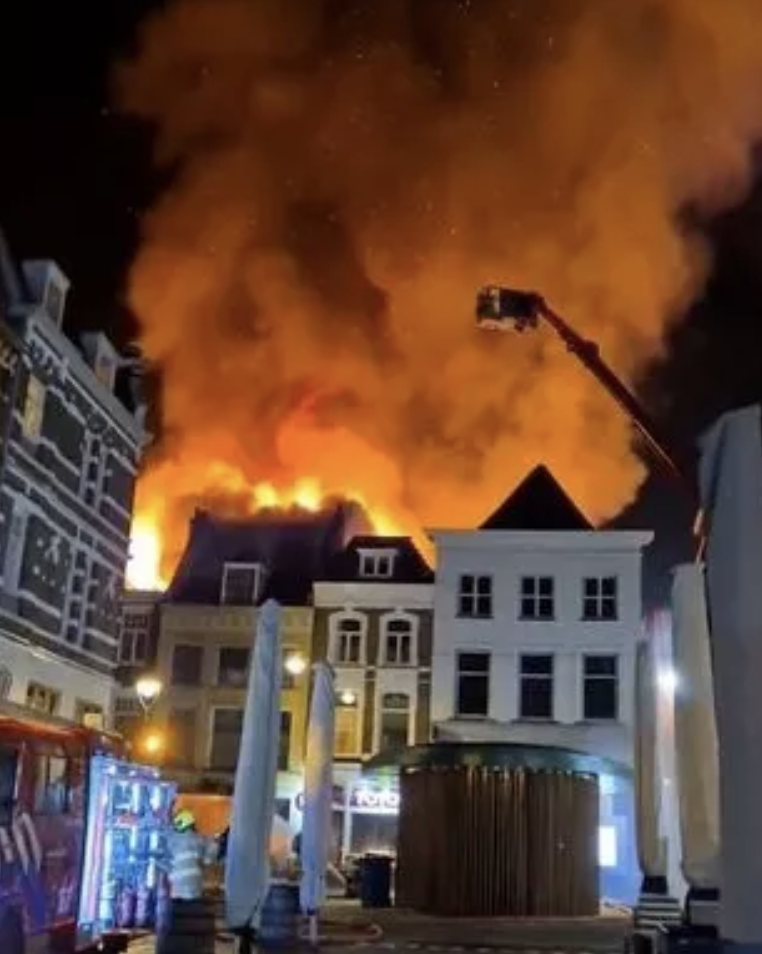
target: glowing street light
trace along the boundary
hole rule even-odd
[[[157,678],[153,676],[144,676],[137,680],[135,684],[135,689],[146,717],[147,719],[163,690],[163,683]]]
[[[670,696],[673,696],[679,685],[679,679],[678,675],[672,667],[666,667],[657,672],[657,683],[661,691]]]
[[[299,676],[303,674],[307,667],[307,660],[301,653],[291,653],[285,658],[284,666],[287,672],[293,676]]]
[[[357,697],[356,693],[350,690],[344,690],[339,695],[339,701],[342,706],[350,707],[355,705],[357,701]]]
[[[142,749],[147,755],[153,758],[160,756],[164,749],[165,745],[165,740],[163,734],[157,731],[151,731],[146,734],[142,740]]]

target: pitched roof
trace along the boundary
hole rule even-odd
[[[327,573],[321,580],[327,582],[371,582],[379,584],[432,583],[434,578],[433,572],[413,542],[411,538],[403,536],[380,536],[363,535],[353,537],[342,551],[336,554],[328,564]],[[390,576],[369,577],[361,573],[361,554],[362,550],[375,551],[396,551]]]
[[[343,548],[355,532],[369,529],[367,517],[358,506],[341,503],[321,512],[264,510],[244,519],[218,518],[205,511],[197,511],[191,522],[189,538],[175,574],[163,598],[164,603],[219,604],[225,563],[259,563],[266,568],[265,584],[259,601],[272,598],[284,605],[301,606],[311,604],[313,580],[324,577],[330,560]]]
[[[567,494],[545,465],[539,465],[530,473],[478,529],[483,530],[546,531],[589,531],[594,527]]]

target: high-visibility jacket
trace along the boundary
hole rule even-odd
[[[200,898],[203,892],[203,867],[214,860],[214,846],[205,838],[196,831],[191,830],[183,832],[174,832],[169,836],[170,870],[170,885],[172,899],[193,900]]]

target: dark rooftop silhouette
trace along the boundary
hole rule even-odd
[[[567,494],[545,465],[538,465],[527,476],[480,527],[479,530],[534,531],[588,531],[594,529],[589,521]]]

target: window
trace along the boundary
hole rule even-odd
[[[224,647],[219,650],[217,685],[221,686],[234,687],[245,687],[247,682],[249,658],[249,650],[245,648],[231,647]]]
[[[387,665],[398,666],[410,666],[413,661],[413,621],[403,618],[393,618],[386,621],[384,629],[384,661]]]
[[[546,576],[530,577],[522,577],[520,589],[520,615],[523,620],[551,620],[554,616],[554,581],[552,577]]]
[[[337,705],[335,712],[335,756],[340,757],[354,756],[358,754],[359,725],[359,707],[357,701],[350,704],[344,703]]]
[[[46,289],[45,298],[45,308],[49,316],[56,324],[60,326],[62,318],[63,306],[64,299],[62,289],[53,279],[49,279]]]
[[[75,707],[75,720],[89,728],[100,731],[105,729],[105,715],[103,707],[97,704],[81,700],[76,700]]]
[[[364,657],[364,630],[363,621],[356,617],[343,617],[336,621],[334,658],[337,665],[362,665]]]
[[[597,620],[601,621],[616,620],[618,616],[618,582],[615,576],[607,577],[588,577],[583,580],[582,607],[582,615],[584,620]]]
[[[379,747],[381,751],[399,750],[407,746],[409,742],[410,700],[408,695],[403,693],[385,693],[381,699],[380,728]]]
[[[462,617],[481,618],[492,618],[492,577],[487,575],[462,575],[459,582],[458,605],[458,615]]]
[[[171,674],[171,683],[178,686],[199,686],[202,680],[203,658],[203,647],[191,645],[178,644],[173,648]]]
[[[224,565],[221,596],[221,603],[225,605],[240,606],[251,606],[256,604],[259,600],[262,578],[262,567],[258,564],[242,564],[228,563]]]
[[[197,732],[196,709],[172,707],[170,711],[168,728],[170,737],[167,752],[168,761],[175,766],[186,767],[192,767],[195,762],[195,745]]]
[[[13,678],[9,669],[4,666],[0,666],[0,700],[6,699],[9,697],[13,682]]]
[[[211,768],[220,771],[230,771],[236,768],[237,763],[243,724],[243,710],[235,708],[216,708],[213,714],[212,744],[211,753]]]
[[[30,682],[27,687],[26,700],[26,705],[30,708],[49,714],[55,714],[58,708],[60,697],[58,692],[51,688],[35,682]]]
[[[46,391],[44,386],[40,380],[32,375],[28,378],[22,416],[22,429],[24,436],[31,440],[36,440],[41,434],[44,415]]]
[[[588,720],[616,720],[618,716],[618,658],[613,655],[589,655],[583,659],[583,719]]]
[[[13,816],[13,808],[16,794],[18,757],[17,751],[3,746],[0,750],[0,826],[7,827],[11,824]]]
[[[490,654],[485,652],[458,653],[457,664],[457,686],[456,715],[462,717],[486,717],[489,711],[490,677]]]
[[[554,704],[554,660],[551,654],[522,655],[520,662],[520,707],[519,712],[520,718],[525,719],[552,720],[553,716]]]
[[[290,754],[292,723],[292,713],[287,711],[282,711],[280,715],[280,728],[278,758],[278,769],[281,771],[288,771],[290,762]]]
[[[42,814],[61,814],[67,811],[68,803],[68,760],[62,756],[38,755],[35,760],[34,807],[35,812]]]
[[[360,566],[360,576],[366,578],[390,578],[393,574],[395,551],[367,551],[359,550]]]
[[[123,628],[120,637],[120,662],[127,664],[141,664],[145,662],[147,657],[147,650],[148,634],[147,630],[127,628]]]

